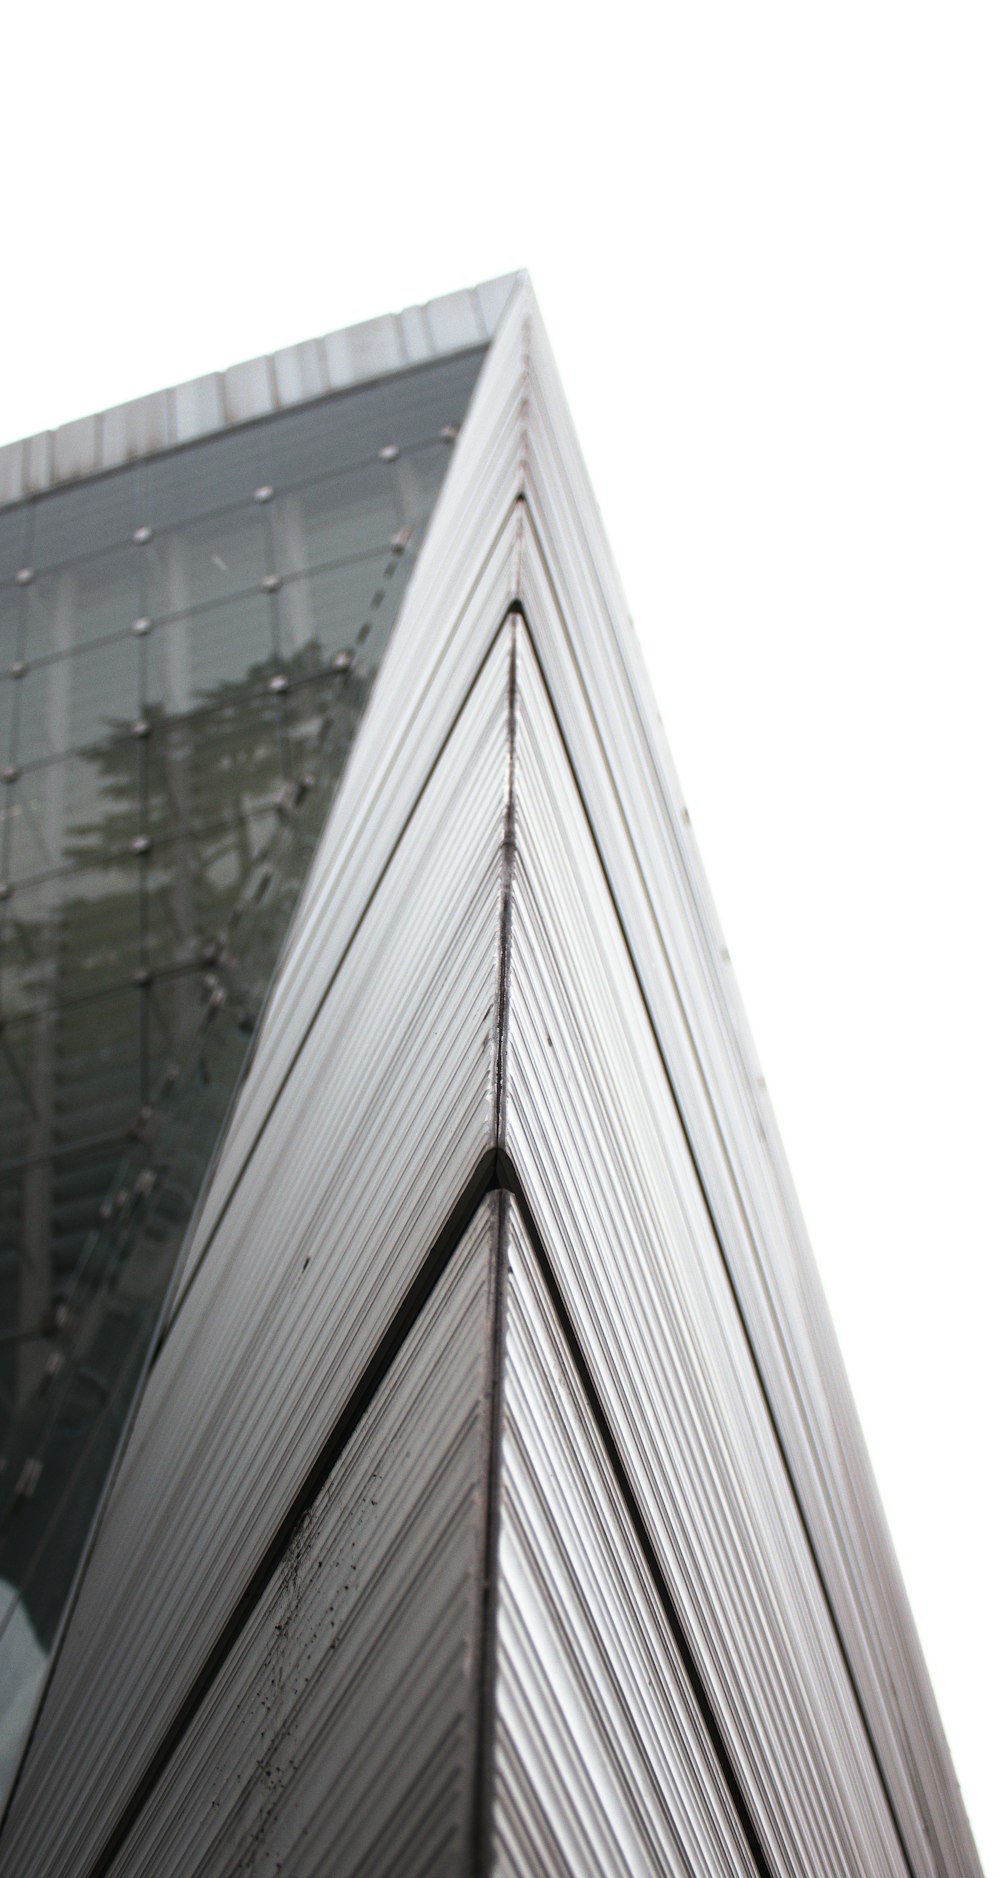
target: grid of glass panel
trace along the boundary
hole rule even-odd
[[[0,1406],[0,1681],[8,1697],[7,1739],[0,1730],[0,1772],[13,1761],[190,1214],[227,1111],[296,897],[442,480],[483,354],[470,352],[249,425],[18,506],[0,515]]]

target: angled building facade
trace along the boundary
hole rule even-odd
[[[200,383],[9,456],[9,658],[3,1036],[11,1121],[4,1272],[9,1314],[3,1673],[21,1701],[6,1744],[13,1778],[0,1853],[11,1874],[432,1873],[976,1874],[978,1863],[752,1046],[529,283],[520,277]]]

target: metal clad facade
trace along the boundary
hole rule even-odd
[[[498,1873],[564,1873],[567,1878],[634,1878],[666,1872],[747,1878],[756,1868],[630,1519],[518,1209],[510,1206],[507,1247],[499,1533],[493,1848]]]
[[[974,1877],[979,1868],[721,939],[529,287],[522,283],[493,338],[444,489],[293,923],[256,1051],[184,1259],[159,1355],[104,1520],[1,1844],[11,1874],[262,1869],[520,1874],[673,1872]],[[481,292],[355,338],[357,347],[472,344],[492,312]],[[381,1467],[392,1506],[369,1519],[364,1486]],[[326,1620],[352,1634],[355,1655],[318,1651]],[[361,1589],[339,1572],[354,1539]],[[325,349],[330,383],[352,347]]]
[[[774,1871],[902,1873],[905,1868],[783,1468],[686,1142],[585,820],[531,655],[519,666],[513,903],[503,1146],[521,1181],[605,1415]]]
[[[521,570],[525,606],[649,1012],[677,1098],[793,1485],[914,1871],[976,1869],[976,1855],[820,1285],[679,786],[652,705],[628,616],[543,332],[534,324],[528,362],[526,471],[530,525]]]

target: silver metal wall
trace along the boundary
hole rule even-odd
[[[755,1872],[755,1861],[719,1767],[711,1737],[616,1475],[517,1203],[508,1214],[496,1635],[496,1723],[491,1849],[497,1871],[563,1873],[569,1878],[678,1871],[711,1877]]]
[[[257,1050],[180,1275],[168,1328],[104,1520],[1,1844],[11,1874],[284,1870],[554,1872],[971,1873],[979,1870],[799,1218],[678,790],[647,700],[629,627],[528,286],[500,325],[299,911]],[[317,1666],[323,1613],[344,1622],[346,1535],[360,1547],[354,1681],[334,1651]],[[396,1511],[371,1523],[360,1477],[378,1452]],[[296,1667],[274,1724],[265,1705],[286,1622]]]

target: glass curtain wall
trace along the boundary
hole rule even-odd
[[[88,1529],[143,1369],[177,1254],[242,1070],[282,941],[440,486],[483,354],[473,350],[204,440],[0,512],[0,1690],[0,1792],[17,1759]]]

